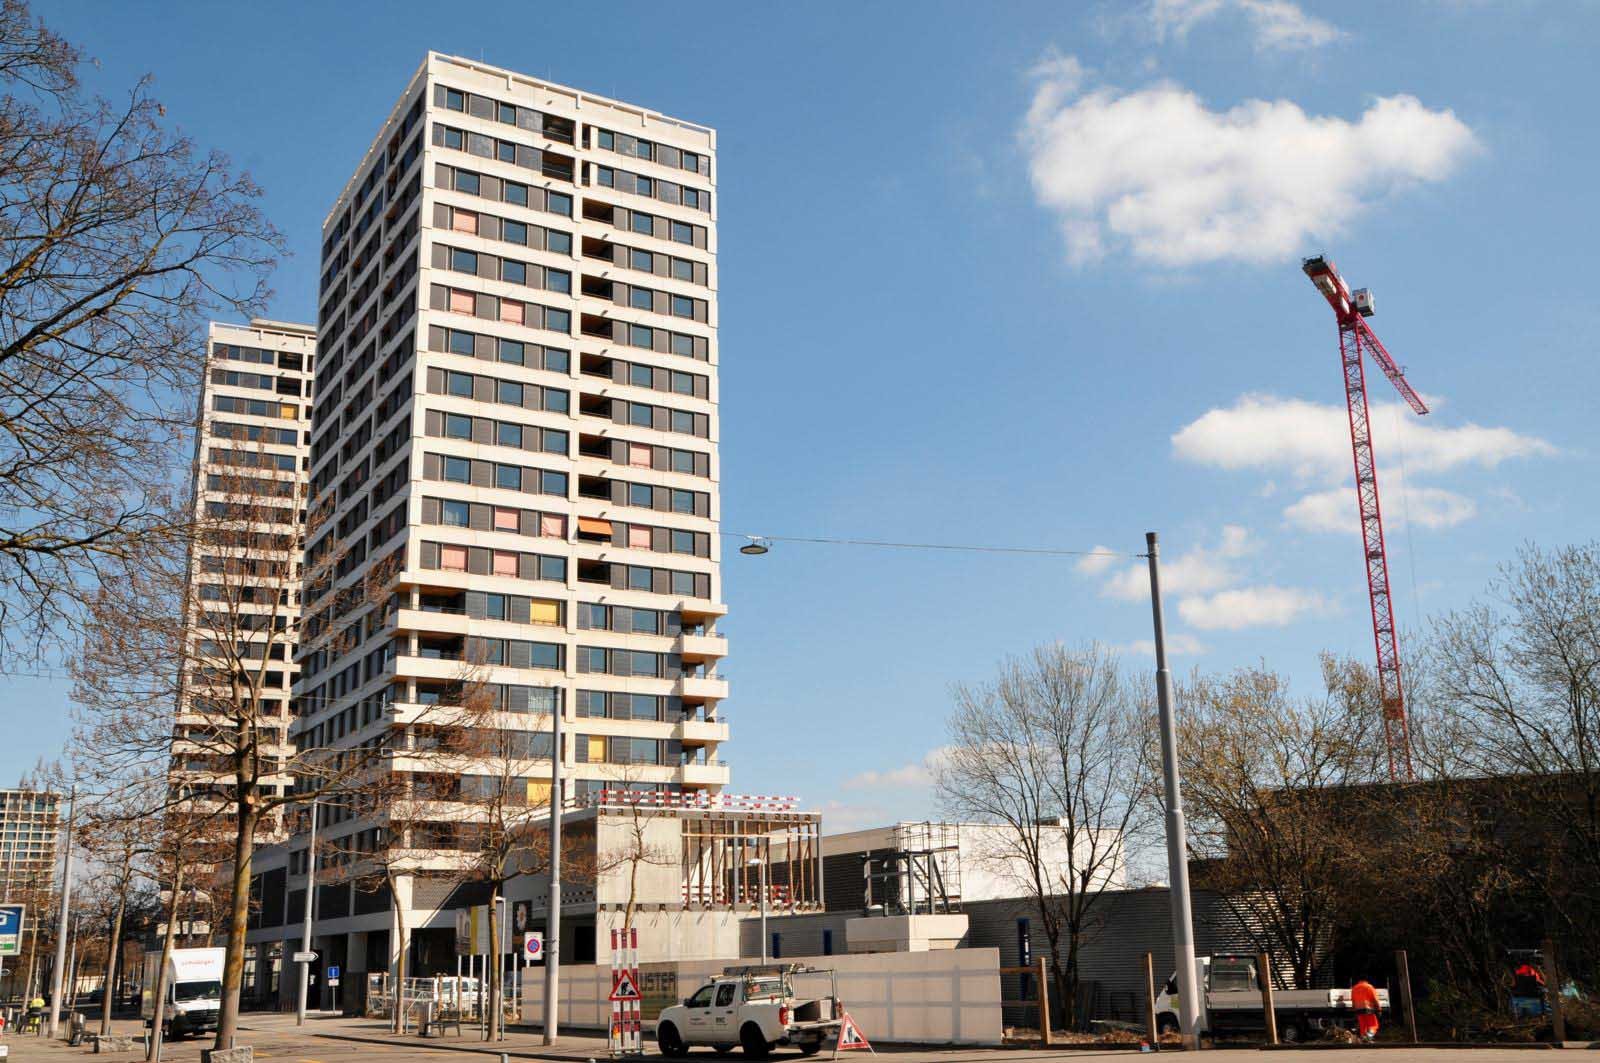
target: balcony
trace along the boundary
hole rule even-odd
[[[684,720],[675,726],[673,736],[680,739],[685,749],[704,747],[727,741],[729,737],[729,725],[724,721],[693,718]]]
[[[729,767],[719,762],[700,764],[685,764],[678,769],[681,774],[681,781],[684,788],[689,789],[729,785],[731,774]]]
[[[715,673],[708,673],[699,675],[685,675],[680,678],[675,686],[675,693],[687,700],[702,701],[724,699],[728,697],[729,690],[727,678]]]
[[[709,661],[719,659],[727,655],[727,641],[725,636],[719,633],[697,633],[683,632],[678,638],[675,652],[679,653],[685,661]]]

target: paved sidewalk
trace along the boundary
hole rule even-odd
[[[364,1063],[377,1057],[383,1063],[471,1063],[470,1055],[497,1057],[579,1063],[607,1059],[605,1038],[588,1031],[562,1036],[559,1045],[546,1049],[539,1031],[514,1031],[496,1045],[478,1040],[476,1031],[426,1038],[392,1035],[384,1022],[329,1015],[311,1015],[304,1027],[297,1027],[292,1013],[247,1013],[242,1016],[239,1043],[253,1046],[256,1057],[269,1063]],[[877,1055],[893,1057],[894,1063],[1135,1063],[1128,1048],[1085,1047],[1052,1049],[879,1046]],[[1308,1060],[1304,1063],[1467,1063],[1534,1063],[1541,1057],[1525,1048],[1339,1047],[1313,1051],[1339,1053],[1337,1059]],[[74,1048],[33,1037],[9,1036],[0,1041],[10,1048],[8,1063],[71,1063],[93,1054],[90,1046]],[[1197,1063],[1292,1063],[1282,1056],[1265,1056],[1253,1047],[1207,1050]],[[199,1063],[200,1053],[210,1040],[172,1042],[164,1048],[164,1063]],[[134,1038],[142,1047],[143,1029],[138,1020],[118,1020],[113,1032]],[[800,1063],[802,1057],[794,1049],[773,1052],[773,1063]],[[143,1051],[106,1056],[109,1063],[142,1063]],[[707,1050],[695,1050],[690,1063],[715,1063],[722,1058]],[[646,1042],[647,1056],[652,1063],[661,1059],[653,1044]],[[868,1063],[870,1057],[859,1054],[849,1063]],[[727,1058],[730,1063],[743,1059],[737,1052]],[[1569,1051],[1589,1047],[1572,1042]],[[827,1060],[827,1052],[813,1058]]]

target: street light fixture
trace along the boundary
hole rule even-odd
[[[769,553],[771,543],[769,539],[759,536],[747,536],[748,542],[739,548],[739,553],[750,556],[759,556]]]

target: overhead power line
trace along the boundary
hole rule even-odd
[[[1141,554],[1100,549],[1080,550],[1053,548],[966,544],[921,543],[849,538],[814,536],[759,535],[728,532],[720,532],[724,536],[752,541],[861,546],[898,549],[992,553],[1078,557],[1105,557],[1121,559],[1141,559]]]

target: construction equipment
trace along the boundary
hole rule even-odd
[[[1304,260],[1303,269],[1334,310],[1337,321],[1376,653],[1378,677],[1390,776],[1397,781],[1411,781],[1413,774],[1398,647],[1369,418],[1363,355],[1368,353],[1416,414],[1427,415],[1428,407],[1407,382],[1403,373],[1365,320],[1375,312],[1371,293],[1366,289],[1349,290],[1332,261],[1320,256]]]

